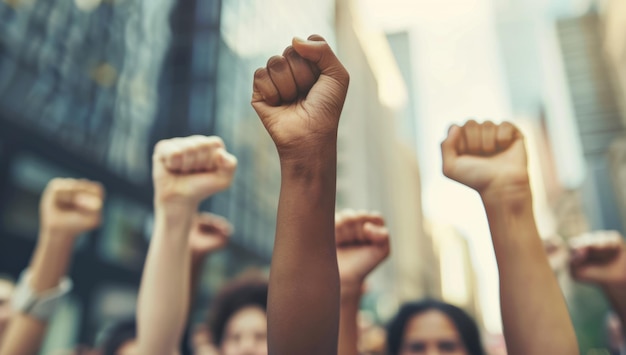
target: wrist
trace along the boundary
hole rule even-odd
[[[342,303],[349,302],[355,302],[359,303],[363,292],[363,285],[364,287],[363,281],[355,280],[341,280],[340,289],[341,301]]]
[[[155,219],[169,224],[173,223],[177,223],[183,220],[191,220],[197,211],[199,203],[187,200],[170,200],[166,202],[155,199],[154,207],[155,211]]]
[[[72,249],[77,238],[81,234],[74,231],[72,231],[66,228],[52,227],[48,226],[46,227],[42,227],[40,231],[38,240],[37,247],[41,249]]]
[[[521,213],[532,208],[532,194],[529,182],[527,177],[522,177],[516,180],[512,180],[502,183],[496,181],[483,190],[479,192],[484,205],[487,210],[493,209],[497,209],[504,212]]]
[[[281,175],[285,181],[297,181],[310,183],[321,182],[335,182],[336,178],[336,163],[337,159],[336,146],[330,147],[320,148],[317,152],[309,154],[302,153],[300,157],[293,156],[280,158],[281,170]]]
[[[315,166],[332,158],[336,158],[337,150],[337,137],[336,132],[334,134],[330,134],[323,138],[312,138],[281,146],[277,148],[281,165],[281,166],[300,165],[306,164]]]

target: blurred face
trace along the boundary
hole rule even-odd
[[[137,355],[138,353],[136,340],[130,340],[126,342],[122,345],[122,346],[118,348],[116,355]]]
[[[4,280],[0,280],[0,340],[4,332],[12,314],[10,304],[10,300],[12,296],[14,289],[14,284],[8,281]]]
[[[622,326],[618,317],[613,315],[608,318],[607,323],[608,332],[610,345],[612,349],[620,349],[625,340],[622,330]]]
[[[400,353],[402,355],[469,355],[453,322],[442,312],[435,310],[430,310],[415,316],[407,323],[403,337],[403,341]]]
[[[233,315],[227,323],[221,347],[221,355],[267,355],[267,319],[265,311],[261,308],[256,306],[250,306],[241,309]]]

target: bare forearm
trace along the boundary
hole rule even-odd
[[[71,256],[74,244],[74,236],[42,230],[32,259],[29,268],[29,286],[37,295],[57,287],[65,276],[71,260]],[[47,331],[47,323],[28,315],[17,314],[13,317],[5,335],[0,352],[1,355],[18,354],[37,354]]]
[[[339,305],[339,283],[334,236],[334,218],[336,174],[336,154],[334,150],[328,157],[320,157],[317,161],[302,163],[282,162],[282,181],[277,222],[277,231],[271,269],[268,318],[269,330],[269,346],[270,354],[331,354],[337,352],[337,341]]]
[[[192,208],[187,211],[179,211],[175,218],[170,218],[165,211],[156,210],[155,229],[146,261],[139,295],[138,316],[138,328],[139,352],[143,354],[161,354],[170,355],[178,348],[188,308],[188,297],[187,292],[189,288],[190,258],[187,236],[191,225],[192,215]]]
[[[32,260],[29,269],[31,277],[30,280],[30,286],[34,292],[39,293],[57,287],[62,279],[66,275],[71,259],[75,239],[75,236],[70,236],[52,232],[42,231]]]
[[[490,227],[500,275],[501,302],[504,330],[509,354],[573,354],[579,352],[573,328],[563,296],[546,258],[533,216],[531,195],[529,190],[516,196],[516,203],[510,204],[506,196],[484,200]]]
[[[341,294],[340,313],[339,341],[338,354],[343,355],[358,355],[358,322],[357,324],[360,299],[360,290],[348,290],[344,291],[344,286],[342,286]]]

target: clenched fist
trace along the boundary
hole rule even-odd
[[[199,213],[196,217],[190,233],[189,240],[191,252],[194,257],[203,257],[210,253],[223,248],[227,243],[233,229],[230,223],[225,218],[209,213]]]
[[[155,189],[155,205],[184,205],[195,208],[203,200],[210,196],[227,188],[231,185],[237,165],[237,161],[235,157],[227,152],[223,142],[219,137],[191,136],[190,137],[162,140],[156,145],[153,156],[153,177]]]
[[[40,212],[41,226],[43,230],[56,233],[60,233],[70,236],[77,236],[83,233],[96,228],[101,224],[101,213],[103,205],[104,193],[104,189],[99,183],[81,179],[57,178],[49,182],[43,194],[40,204]]]
[[[337,58],[327,43],[321,36],[313,35],[306,40],[294,39],[291,46],[284,51],[283,55],[270,58],[265,68],[258,69],[254,75],[252,104],[275,143],[281,157],[305,157],[307,153],[323,148],[330,142],[336,139],[338,124],[349,84],[349,74]]]
[[[572,276],[578,281],[592,283],[597,285],[606,287],[615,286],[626,287],[626,246],[623,239],[619,233],[615,231],[601,231],[574,238],[568,242],[572,251],[572,256],[570,262],[570,268]]]
[[[368,274],[376,268],[381,262],[387,258],[390,252],[389,233],[385,225],[384,219],[378,214],[359,211],[346,210],[336,214],[335,225],[335,231],[338,262],[342,291],[360,291],[363,282]]]
[[[441,144],[443,163],[443,171],[446,176],[477,191],[482,195],[490,189],[495,188],[500,191],[528,185],[527,158],[523,135],[515,126],[507,122],[497,125],[489,121],[480,124],[470,119],[463,127],[454,125],[450,128],[447,139]]]

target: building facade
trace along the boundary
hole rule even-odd
[[[280,178],[276,150],[250,105],[252,75],[270,56],[281,53],[294,35],[323,34],[334,44],[334,1],[293,2],[276,0],[268,7],[267,1],[222,0],[194,1],[84,1],[64,0],[52,2],[13,1],[0,1],[0,272],[16,277],[28,264],[38,233],[38,199],[48,181],[55,177],[82,177],[102,182],[107,191],[102,227],[79,241],[70,274],[76,285],[67,303],[53,321],[43,353],[81,343],[92,343],[100,329],[108,323],[134,314],[138,288],[152,224],[151,152],[159,139],[196,134],[223,136],[229,150],[239,158],[240,167],[231,190],[206,201],[201,208],[226,216],[236,228],[228,249],[210,258],[198,299],[202,305],[230,277],[250,267],[267,267],[271,256]],[[197,320],[205,319],[201,311]]]

